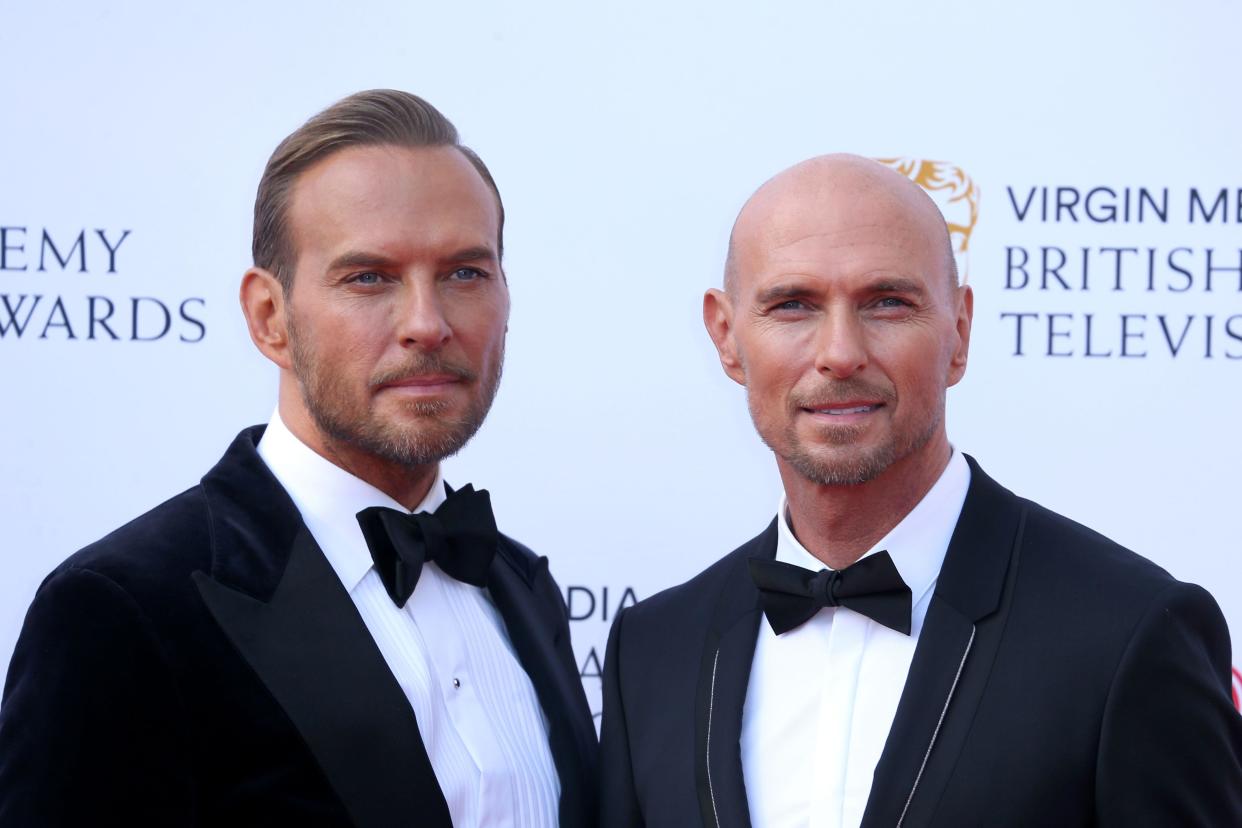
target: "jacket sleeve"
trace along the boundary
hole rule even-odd
[[[1211,826],[1242,825],[1242,720],[1231,700],[1231,650],[1228,629],[1216,603],[1204,589],[1179,582],[1159,594],[1136,627],[1114,677],[1104,712],[1097,767],[1096,794],[1098,823],[1102,828],[1142,826]]]
[[[621,657],[622,628],[626,609],[617,614],[610,632],[606,652],[603,683],[603,711],[601,727],[601,769],[602,773],[601,814],[601,828],[638,828],[645,824],[637,799],[634,782],[624,704],[622,697],[620,675],[623,668]]]
[[[16,828],[94,825],[160,826],[192,824],[191,787],[175,687],[147,620],[131,596],[105,576],[87,569],[65,567],[52,574],[39,589],[28,612],[10,666],[0,713],[0,828]]]

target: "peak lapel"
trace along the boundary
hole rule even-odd
[[[695,710],[696,782],[704,828],[751,828],[740,750],[742,716],[762,611],[757,590],[748,571],[747,560],[752,557],[772,559],[776,550],[776,524],[774,520],[763,533],[734,553],[710,620],[701,658]]]
[[[1005,599],[1016,573],[1025,511],[1020,500],[984,474],[973,458],[968,457],[972,474],[968,495],[947,552],[890,732],[876,769],[862,827],[925,826],[931,818],[962,747],[994,661],[1008,607]]]
[[[206,606],[231,642],[289,716],[358,828],[398,828],[416,818],[419,825],[451,828],[449,813],[428,759],[410,703],[388,668],[343,585],[302,522],[296,508],[254,450],[263,429],[243,431],[223,459],[202,481],[213,524],[213,562],[211,575],[197,571],[193,577]]]
[[[413,711],[374,643],[343,586],[305,528],[295,541],[285,572],[270,601],[265,603],[195,572],[197,587],[213,616],[298,729],[358,828],[399,828],[417,813],[420,825],[451,827],[449,813],[424,747]]]
[[[488,589],[504,622],[511,643],[536,692],[548,723],[549,745],[561,784],[559,812],[561,826],[568,828],[593,825],[596,817],[596,738],[592,717],[586,702],[568,634],[567,620],[558,614],[562,599],[547,570],[547,558],[519,559],[505,547],[504,539],[492,565]]]

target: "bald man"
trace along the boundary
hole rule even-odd
[[[1229,634],[1214,599],[1096,533],[1010,493],[950,444],[945,429],[945,393],[966,370],[972,314],[971,288],[958,285],[945,223],[931,200],[914,183],[874,162],[851,156],[826,156],[801,163],[764,183],[740,212],[731,239],[724,289],[706,292],[703,317],[726,374],[746,388],[753,423],[775,458],[784,489],[774,520],[764,531],[690,581],[619,613],[608,645],[602,730],[604,826],[831,828],[842,826],[1242,826],[1242,722],[1231,705]]]

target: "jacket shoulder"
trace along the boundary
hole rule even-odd
[[[1178,617],[1186,619],[1188,633],[1182,649],[1192,640],[1208,646],[1212,653],[1225,652],[1223,679],[1227,685],[1228,636],[1221,613],[1211,596],[1199,586],[1181,582],[1158,565],[1093,530],[1037,504],[1029,503],[1016,561],[1017,567],[1005,627],[1007,640],[1041,646],[1055,641],[1060,664],[1075,665],[1073,681],[1078,682],[1080,697],[1091,698],[1106,692],[1114,674],[1135,646],[1145,652],[1153,639],[1151,632]]]
[[[1167,571],[1151,561],[1092,529],[1031,501],[1024,501],[1027,508],[1022,554],[1024,564],[1033,564],[1041,569],[1050,568],[1062,569],[1066,575],[1098,585],[1103,592],[1134,598],[1159,592],[1178,583]]]
[[[755,557],[773,557],[775,549],[776,524],[774,519],[765,530],[718,560],[693,577],[679,585],[661,591],[641,601],[625,610],[627,627],[647,623],[664,624],[671,620],[682,624],[688,617],[705,619],[728,584],[747,568],[747,559]]]
[[[165,590],[171,579],[183,577],[197,569],[207,569],[210,565],[210,530],[208,508],[201,486],[195,486],[171,498],[71,555],[49,574],[48,581],[82,570],[104,577],[134,596]]]

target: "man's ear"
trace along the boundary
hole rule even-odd
[[[734,335],[732,301],[727,293],[717,289],[710,289],[705,292],[703,303],[703,317],[705,326],[717,350],[721,364],[726,374],[737,383],[745,386],[745,373],[738,351]]]
[[[973,315],[973,291],[969,285],[965,285],[959,288],[956,324],[957,343],[949,365],[948,380],[948,386],[956,385],[963,377],[966,371]]]
[[[283,369],[292,369],[292,363],[288,334],[286,298],[283,287],[274,274],[262,268],[252,267],[244,274],[240,288],[240,302],[252,341],[264,356]]]

